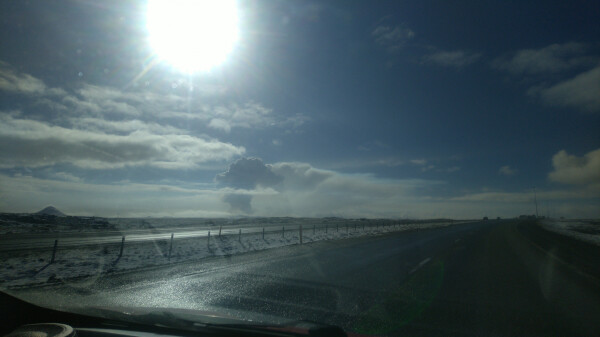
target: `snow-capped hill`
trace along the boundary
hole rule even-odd
[[[35,214],[40,215],[50,215],[60,217],[66,217],[66,214],[65,214],[54,207],[53,206],[49,206],[45,208],[35,213]]]

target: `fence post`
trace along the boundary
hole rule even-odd
[[[120,249],[119,258],[120,259],[122,257],[124,248],[125,236],[122,236],[122,240]]]
[[[300,244],[303,244],[302,229],[302,225],[300,225],[299,228],[299,234]]]
[[[285,235],[285,228],[283,225],[282,230],[282,237],[286,236]]]
[[[210,247],[210,229],[208,232],[207,247]]]
[[[56,252],[57,248],[58,241],[56,238],[54,243],[53,250],[53,251],[51,259],[50,264],[54,263],[55,259]]]
[[[238,240],[241,244],[241,237],[242,231],[243,230],[239,229],[239,235]]]
[[[171,257],[173,243],[174,233],[172,233],[171,236],[170,242],[170,246],[168,256],[169,261]]]
[[[219,236],[218,234],[219,238],[221,237],[222,225],[219,227]]]
[[[262,231],[262,239],[264,240],[265,233],[265,229],[263,226]]]

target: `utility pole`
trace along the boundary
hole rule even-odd
[[[536,214],[536,218],[538,218],[538,211],[537,198],[536,189],[534,186],[534,198],[535,206]]]

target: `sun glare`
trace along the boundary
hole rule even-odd
[[[158,57],[181,71],[190,72],[210,70],[224,61],[233,48],[238,38],[238,21],[236,4],[234,0],[149,0],[147,10],[147,28],[151,45]]]

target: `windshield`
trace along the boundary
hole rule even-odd
[[[597,2],[477,1],[265,1],[243,0],[195,1],[32,1],[0,2],[0,290],[46,308],[166,326],[178,324],[174,317],[195,317],[193,321],[287,326],[306,320],[365,335],[593,335],[599,330],[600,304],[600,94],[600,6]]]

